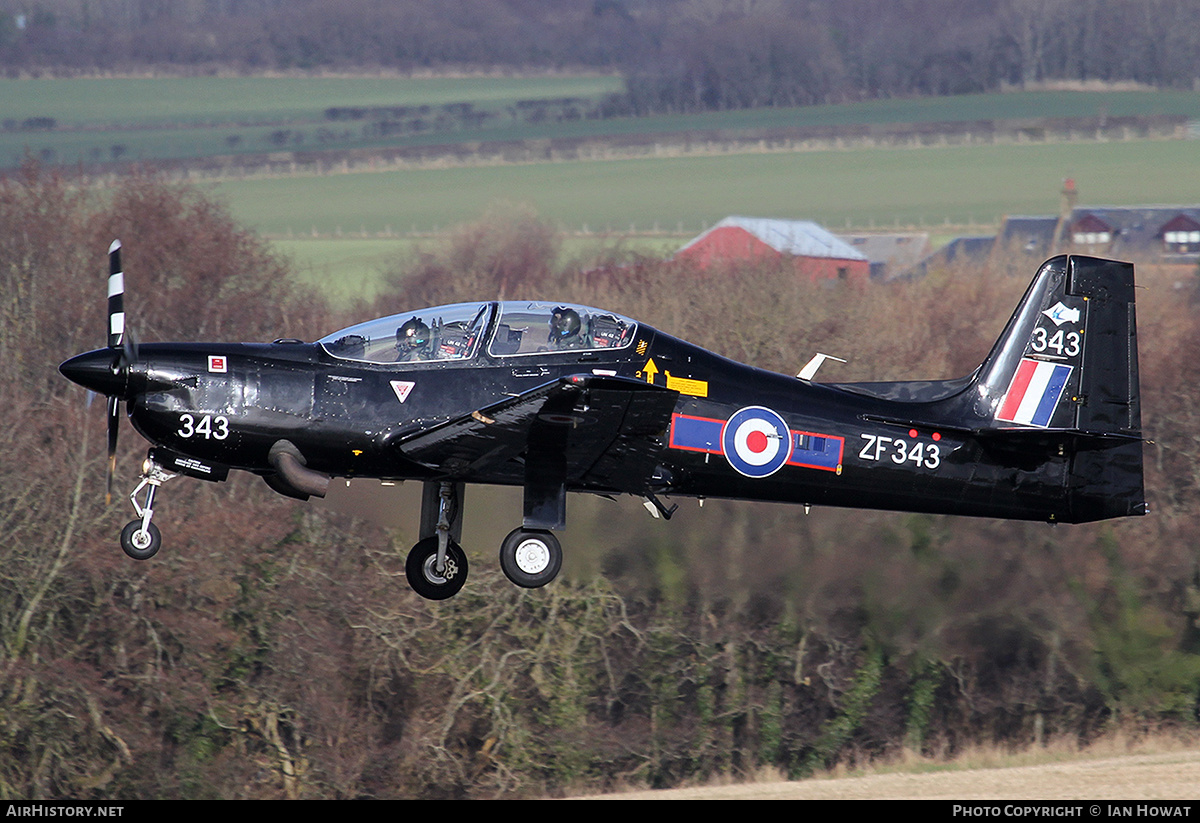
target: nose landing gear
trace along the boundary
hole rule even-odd
[[[143,465],[143,474],[142,478],[129,497],[137,516],[124,527],[120,536],[121,547],[126,554],[133,559],[144,560],[151,558],[160,550],[162,541],[159,529],[151,521],[156,490],[163,483],[178,475],[168,471],[148,456]],[[139,503],[138,496],[145,489],[145,504]]]

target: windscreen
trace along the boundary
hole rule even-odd
[[[433,361],[462,360],[474,357],[487,326],[492,303],[464,303],[393,315],[353,326],[331,334],[318,341],[332,356],[344,359],[375,363],[409,363]]]

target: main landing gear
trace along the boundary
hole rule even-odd
[[[517,529],[509,533],[500,547],[500,565],[506,577],[516,585],[527,588],[541,587],[553,580],[561,569],[562,551],[559,542],[550,531]]]
[[[465,583],[468,571],[467,558],[458,542],[461,538],[461,504],[463,485],[449,482],[427,482],[424,486],[421,519],[420,540],[410,551],[406,563],[406,575],[410,585],[422,597],[433,600],[444,600],[457,594]],[[505,538],[500,549],[500,565],[507,578],[516,585],[526,588],[538,588],[551,582],[561,570],[562,550],[559,542],[550,531],[523,527],[514,530]]]
[[[406,563],[406,575],[410,585],[418,594],[427,599],[440,600],[450,598],[459,592],[465,583],[468,572],[467,558],[456,538],[461,538],[461,520],[459,505],[462,494],[462,485],[447,482],[425,484],[422,503],[421,524],[421,539],[409,553]],[[436,507],[436,518],[433,523],[433,534],[427,535],[434,504]]]
[[[154,497],[157,489],[163,483],[178,475],[168,471],[148,457],[143,464],[143,477],[130,495],[130,499],[138,518],[131,521],[123,528],[120,537],[121,547],[129,557],[139,560],[145,560],[154,556],[161,549],[162,539],[158,527],[152,523]],[[139,503],[138,496],[145,489],[145,504]]]
[[[443,600],[455,596],[466,582],[470,565],[461,546],[461,505],[464,487],[460,482],[426,482],[423,487],[419,542],[409,551],[405,566],[407,581],[420,596],[432,600]],[[500,567],[512,583],[525,588],[540,588],[555,579],[562,566],[562,548],[550,530],[535,526],[562,524],[562,508],[554,508],[553,520],[547,521],[527,514],[526,525],[513,530],[504,540],[500,548]],[[141,479],[129,497],[137,516],[123,528],[120,538],[122,549],[131,559],[146,560],[157,554],[162,544],[161,532],[152,521],[155,497],[159,486],[178,475],[156,461],[152,452],[143,463]]]

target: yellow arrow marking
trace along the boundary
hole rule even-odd
[[[649,384],[654,384],[654,379],[658,372],[658,368],[651,357],[642,370],[646,378],[646,382]]]

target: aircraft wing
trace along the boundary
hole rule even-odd
[[[510,475],[513,482],[523,482],[526,458],[535,453],[565,454],[567,486],[582,485],[619,492],[643,493],[656,464],[679,392],[626,378],[585,374],[564,377],[404,439],[397,445],[404,456],[438,471],[467,481],[483,476]]]

